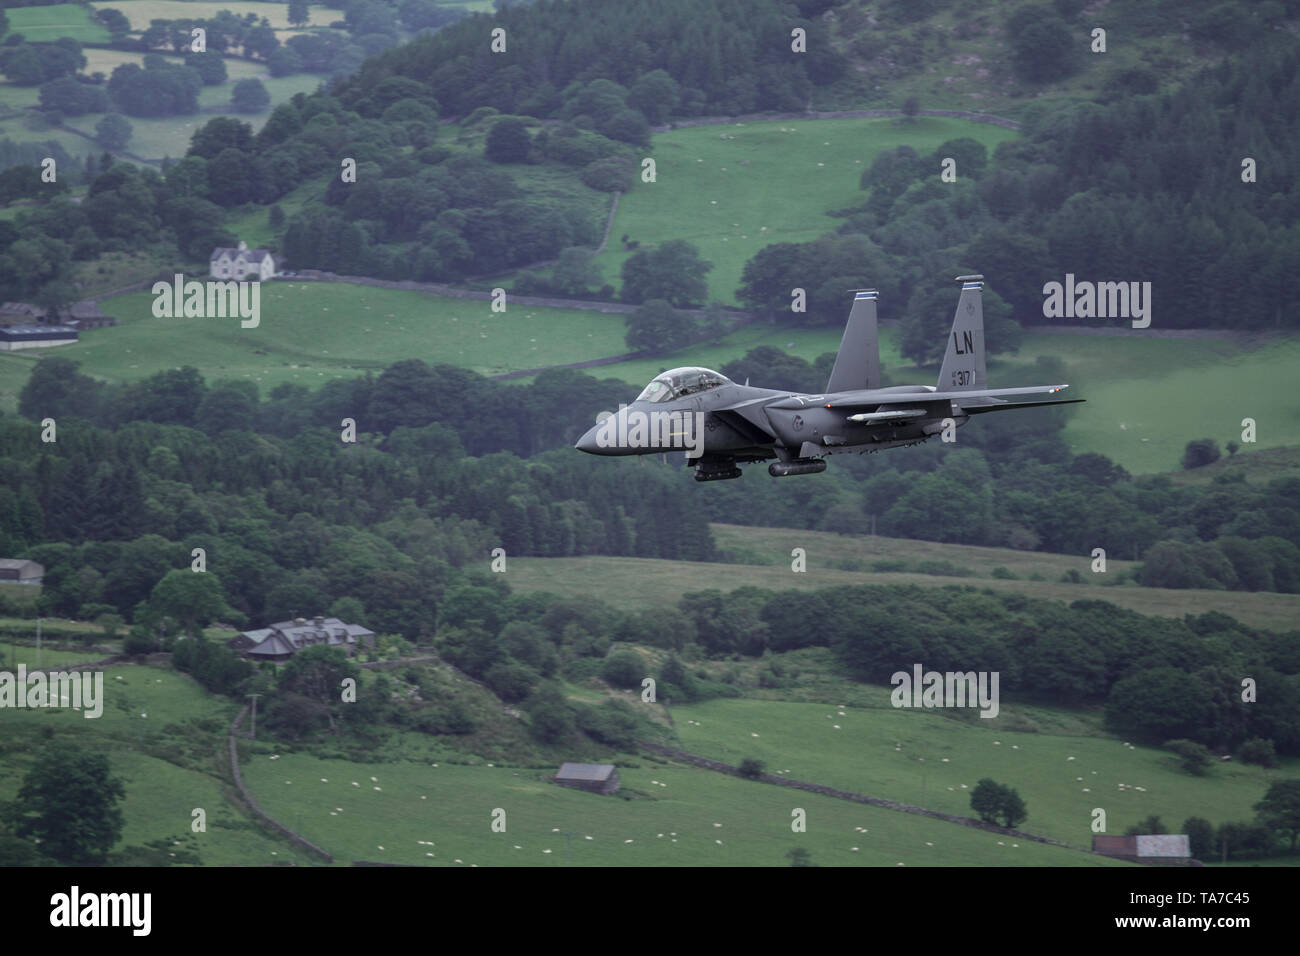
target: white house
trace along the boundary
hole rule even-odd
[[[246,242],[240,241],[237,248],[219,247],[215,248],[210,257],[210,275],[215,278],[241,280],[247,277],[259,280],[266,280],[274,276],[277,270],[272,254],[266,249],[248,249]]]

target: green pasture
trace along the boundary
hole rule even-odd
[[[235,711],[233,704],[207,694],[190,679],[167,669],[128,665],[105,669],[103,714],[97,719],[87,719],[82,712],[68,708],[35,710],[0,709],[0,738],[7,746],[0,747],[0,801],[14,798],[32,762],[49,740],[67,740],[108,755],[113,773],[124,781],[126,794],[122,803],[124,830],[116,849],[158,840],[180,841],[180,849],[197,851],[204,865],[259,865],[285,861],[308,862],[285,841],[269,836],[225,801],[225,784],[217,771],[225,746],[225,734]],[[194,834],[191,827],[195,807],[206,811],[207,832]]]
[[[5,9],[9,25],[8,34],[21,33],[28,42],[50,42],[63,37],[70,37],[81,42],[107,42],[110,38],[107,29],[92,20],[91,8],[77,4],[56,4],[58,5]],[[107,6],[120,6],[114,3]]]
[[[91,9],[116,8],[129,20],[134,31],[138,32],[147,28],[153,19],[207,19],[226,9],[241,18],[251,12],[259,18],[266,18],[273,29],[289,29],[287,4],[281,3],[257,2],[250,0],[197,0],[191,3],[187,0],[109,0],[90,4]],[[341,18],[340,11],[313,3],[309,8],[311,26],[328,27],[329,22]]]
[[[881,150],[909,144],[924,156],[949,139],[971,136],[990,149],[1018,134],[1000,127],[947,118],[923,118],[911,124],[886,119],[787,120],[684,128],[654,135],[652,153],[656,166],[656,183],[640,182],[621,199],[607,249],[595,260],[616,287],[623,262],[632,254],[618,242],[624,233],[645,247],[680,238],[695,244],[714,268],[707,275],[710,299],[736,305],[735,293],[746,261],[767,245],[779,242],[807,242],[835,229],[841,222],[825,212],[861,203],[867,196],[859,187],[860,176]]]
[[[623,789],[615,797],[563,789],[544,779],[555,770],[412,763],[362,765],[299,754],[259,754],[243,766],[244,778],[264,809],[343,861],[361,860],[435,866],[785,866],[787,850],[803,846],[822,866],[1086,865],[1110,863],[1084,853],[999,836],[925,818],[743,780],[699,769],[616,757]],[[807,833],[791,831],[793,808],[807,811]],[[506,832],[492,832],[493,811],[505,810]]]
[[[1016,788],[1030,813],[1020,829],[1079,846],[1090,846],[1093,808],[1106,810],[1107,833],[1116,834],[1154,813],[1175,833],[1187,817],[1201,816],[1215,823],[1254,819],[1253,804],[1263,796],[1273,778],[1295,776],[1300,767],[1293,759],[1274,771],[1232,762],[1215,765],[1204,778],[1182,772],[1172,754],[1108,737],[1060,733],[1052,726],[1056,720],[1075,722],[1076,712],[1020,708],[1003,700],[998,718],[979,718],[977,709],[956,720],[952,712],[892,708],[889,686],[861,688],[866,706],[732,699],[672,707],[677,732],[686,751],[737,765],[745,757],[764,761],[769,772],[786,771],[790,777],[970,817],[969,791],[985,776]],[[1039,732],[1015,732],[1010,727],[1036,726],[1042,722]]]
[[[784,565],[761,566],[602,556],[563,558],[512,558],[509,573],[511,587],[522,593],[542,591],[579,599],[595,594],[615,608],[629,610],[676,605],[682,595],[709,587],[726,592],[748,585],[773,590],[813,590],[838,586],[880,585],[969,586],[1069,603],[1080,599],[1103,600],[1142,614],[1175,618],[1211,611],[1227,614],[1250,626],[1282,631],[1292,630],[1300,616],[1300,596],[1279,593],[1165,589],[1134,586],[1104,587],[1050,581],[1004,580],[982,577],[948,577],[918,573],[883,573],[846,571],[818,564],[811,550],[806,573],[791,573],[787,548]],[[954,550],[948,559],[961,564],[960,545],[943,545]],[[811,532],[789,532],[813,540]],[[917,542],[897,542],[900,548]],[[1080,572],[1089,578],[1085,566]]]
[[[284,381],[316,386],[330,378],[349,377],[416,356],[430,363],[447,362],[490,373],[605,355],[622,348],[623,318],[591,311],[510,307],[503,313],[492,313],[489,302],[346,284],[275,281],[261,285],[261,320],[258,328],[241,328],[239,319],[155,318],[152,314],[153,295],[145,291],[101,301],[103,310],[119,319],[120,326],[87,331],[77,343],[49,351],[82,362],[84,372],[113,381],[134,381],[165,368],[194,364],[210,379],[245,378],[257,382],[264,392]],[[31,367],[30,351],[1,357]]]

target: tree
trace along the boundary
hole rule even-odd
[[[1027,818],[1027,808],[1023,800],[1014,788],[1004,788],[1004,794],[1001,812],[1004,826],[1010,828],[1017,826]]]
[[[1241,745],[1238,752],[1239,759],[1243,762],[1271,768],[1278,767],[1278,761],[1273,740],[1255,737],[1245,741]]]
[[[1176,739],[1164,742],[1164,748],[1171,751],[1179,757],[1182,769],[1193,775],[1200,776],[1205,775],[1212,762],[1213,756],[1206,747],[1193,741],[1185,739]]]
[[[663,299],[673,306],[680,308],[703,303],[709,294],[705,276],[712,268],[712,263],[701,259],[698,248],[685,240],[676,239],[666,242],[652,250],[639,250],[624,262],[621,273],[623,282],[622,297],[626,302],[641,303],[653,299]]]
[[[811,853],[805,848],[793,848],[787,852],[785,856],[790,862],[790,866],[795,867],[814,867],[818,865],[811,861]]]
[[[914,121],[919,112],[920,106],[919,99],[915,96],[909,96],[904,101],[902,108],[903,115],[910,121]]]
[[[615,687],[629,689],[640,687],[646,669],[643,660],[636,652],[629,650],[622,650],[609,655],[602,664],[601,675],[606,682]]]
[[[303,59],[295,50],[289,47],[280,47],[270,54],[267,61],[269,71],[272,77],[282,77],[300,72],[303,67]]]
[[[300,27],[306,25],[310,20],[309,3],[305,0],[289,0],[287,17],[291,25]]]
[[[639,111],[649,123],[656,125],[664,124],[670,115],[677,109],[680,99],[680,87],[670,74],[660,68],[642,75],[629,89],[626,99],[627,106]]]
[[[71,77],[64,76],[56,78],[41,86],[39,96],[41,108],[48,113],[56,112],[68,116],[77,116],[104,111],[108,106],[108,99],[103,89],[95,86],[79,82]]]
[[[1150,815],[1127,828],[1126,835],[1159,835],[1168,833],[1168,829],[1158,815]]]
[[[1029,4],[1016,9],[1008,20],[1006,34],[1011,44],[1013,69],[1024,79],[1034,82],[1048,82],[1066,77],[1076,70],[1077,58],[1073,39],[1068,26],[1055,11],[1045,6]]]
[[[133,128],[125,117],[117,113],[109,113],[102,117],[95,126],[96,141],[105,148],[114,151],[123,149],[132,136]]]
[[[1181,831],[1189,837],[1190,853],[1193,859],[1205,860],[1212,854],[1214,833],[1212,824],[1207,820],[1197,817],[1191,817],[1184,821]]]
[[[757,779],[764,773],[765,765],[763,761],[752,758],[743,758],[738,768],[739,775],[747,779],[753,780]]]
[[[573,712],[564,694],[557,685],[545,681],[535,689],[523,706],[529,718],[530,732],[543,743],[558,743],[571,736],[575,728]]]
[[[117,803],[125,794],[122,781],[111,775],[108,758],[103,752],[91,752],[70,744],[57,744],[40,753],[6,814],[10,824],[20,836],[34,836],[40,838],[42,851],[65,864],[83,865],[101,863],[121,835],[123,818]]]
[[[634,161],[625,156],[615,156],[597,160],[584,167],[580,175],[581,181],[590,188],[605,192],[623,193],[629,191],[635,180],[637,167]]]
[[[188,66],[165,65],[143,70],[136,63],[124,63],[115,68],[108,82],[109,98],[119,110],[131,116],[148,117],[198,113],[198,95],[203,86],[203,79],[197,70]]]
[[[1027,818],[1027,810],[1024,802],[1015,789],[997,783],[989,778],[982,778],[972,791],[970,801],[971,807],[985,823],[997,824],[1001,819],[1001,825],[1007,828],[1015,827]]]
[[[185,65],[194,68],[200,75],[204,85],[209,86],[219,85],[226,82],[228,75],[224,57],[214,50],[188,54],[184,60]]]
[[[1291,853],[1295,853],[1297,841],[1300,836],[1300,780],[1275,780],[1270,786],[1264,798],[1254,805],[1258,823],[1289,838]]]
[[[669,351],[689,341],[694,330],[694,320],[686,313],[677,311],[663,299],[652,299],[626,317],[628,331],[626,337],[627,346],[635,351]]]
[[[231,105],[236,111],[244,113],[255,113],[265,111],[270,106],[270,96],[264,85],[257,79],[251,78],[237,82],[232,91]]]
[[[571,247],[562,251],[552,271],[551,286],[566,295],[581,295],[601,285],[602,279],[601,269],[595,262],[589,249]]]
[[[131,25],[127,17],[117,9],[106,8],[97,10],[94,16],[109,32],[114,41],[121,39],[131,32]]]
[[[495,163],[520,163],[526,161],[531,147],[531,139],[524,121],[511,117],[504,117],[494,122],[485,139],[484,156]]]
[[[1213,463],[1221,457],[1221,453],[1216,442],[1210,438],[1204,438],[1191,441],[1187,443],[1182,459],[1182,466],[1185,470],[1189,470]]]
[[[342,648],[317,644],[306,648],[296,653],[283,668],[278,681],[278,689],[283,692],[295,693],[311,700],[330,705],[340,702],[343,681],[350,678],[356,680],[359,676],[359,670]]]
[[[168,572],[154,587],[149,598],[149,603],[152,608],[180,623],[188,634],[197,635],[203,627],[220,616],[227,608],[224,593],[215,574],[208,572],[199,573],[188,569],[177,569]]]
[[[253,132],[250,124],[228,117],[218,117],[209,121],[193,133],[187,155],[210,160],[216,158],[224,149],[231,148],[245,152],[253,151]]]

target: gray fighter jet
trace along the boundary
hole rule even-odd
[[[635,455],[685,451],[699,482],[741,477],[740,463],[777,459],[767,469],[775,477],[822,472],[830,454],[863,453],[916,444],[965,424],[971,415],[1031,407],[1076,403],[1084,400],[1007,401],[1007,397],[1060,393],[1065,384],[999,389],[986,388],[982,306],[982,275],[960,276],[961,292],[937,385],[881,386],[875,290],[855,290],[854,301],[825,393],[812,395],[740,385],[712,370],[698,367],[674,368],[655,377],[632,403],[603,418],[576,443],[576,449],[596,455]]]

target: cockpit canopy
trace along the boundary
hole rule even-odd
[[[719,373],[703,367],[683,367],[664,372],[651,381],[635,400],[661,403],[718,387],[725,384],[730,384],[730,380]]]

